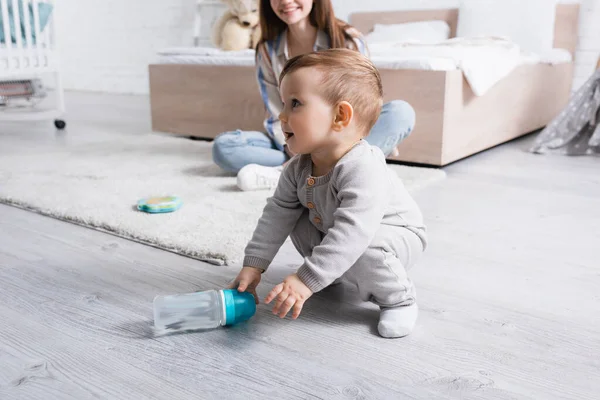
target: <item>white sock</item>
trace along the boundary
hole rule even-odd
[[[416,322],[418,314],[418,307],[416,303],[412,304],[413,305],[393,308],[386,308],[381,310],[378,327],[378,331],[381,336],[387,338],[397,338],[409,335],[412,331]]]
[[[250,191],[274,189],[277,185],[280,176],[283,169],[283,167],[268,167],[255,164],[249,164],[244,167],[238,172],[237,179],[237,187],[243,191]]]

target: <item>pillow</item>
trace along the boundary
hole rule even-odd
[[[49,20],[53,8],[52,4],[42,2],[38,2],[38,10],[40,33],[44,30]],[[12,43],[16,43],[16,31],[14,21],[14,10],[12,1],[8,3],[8,11],[11,40]],[[19,0],[18,4],[19,10],[19,16],[22,40],[25,47],[26,45],[25,17],[24,13],[23,0]],[[32,3],[28,3],[27,8],[29,15],[32,43],[36,43],[35,26],[33,8]],[[0,43],[6,43],[4,32],[4,22],[2,13],[0,13]],[[6,0],[0,0],[1,2]]]
[[[431,20],[433,21],[426,21],[386,25],[382,24],[375,24],[373,31],[364,37],[368,44],[391,43],[418,43],[429,44],[438,43],[448,39],[450,35],[450,26],[444,21]]]
[[[457,37],[499,36],[508,38],[526,51],[540,53],[552,50],[554,41],[554,28],[556,16],[556,0],[462,0],[459,10],[457,33]]]

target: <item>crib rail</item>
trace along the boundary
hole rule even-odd
[[[0,19],[4,35],[4,39],[0,45],[1,54],[8,66],[8,71],[32,71],[48,68],[51,61],[49,55],[55,50],[54,39],[54,9],[50,13],[47,24],[43,27],[41,26],[40,11],[40,4],[54,8],[54,0],[45,0],[41,2],[37,0],[0,0]]]
[[[55,30],[56,0],[0,0],[0,85],[4,85],[4,98],[0,97],[0,121],[27,121],[53,119],[57,129],[65,129],[65,124],[63,118],[65,110],[64,93],[57,52]]]

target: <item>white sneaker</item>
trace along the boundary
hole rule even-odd
[[[273,189],[277,186],[279,178],[283,169],[283,166],[275,167],[267,167],[255,164],[249,164],[242,168],[237,175],[237,185],[240,190],[245,191],[252,191]]]

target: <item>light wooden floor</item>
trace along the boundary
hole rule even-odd
[[[262,304],[251,323],[210,332],[153,338],[151,334],[151,301],[157,293],[185,292],[222,287],[236,274],[238,267],[217,267],[0,204],[0,399],[345,399],[599,399],[600,395],[600,267],[597,247],[600,237],[600,159],[536,156],[524,152],[530,137],[487,152],[446,168],[448,179],[417,194],[428,224],[431,244],[419,266],[411,272],[418,289],[421,313],[416,331],[408,338],[386,341],[375,334],[377,311],[373,306],[358,303],[349,287],[336,287],[312,297],[299,321],[279,320]],[[69,132],[56,135],[49,124],[26,125],[0,124],[0,153],[22,146],[39,146],[97,135],[108,129],[126,134],[141,134],[149,130],[147,98],[70,93],[68,97]],[[300,259],[286,246],[262,281],[261,296],[294,268]]]

